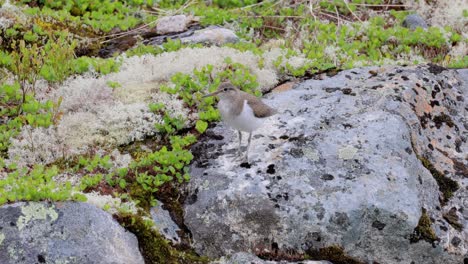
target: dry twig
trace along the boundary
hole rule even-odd
[[[347,8],[355,18],[361,22],[363,21],[351,10],[351,9],[348,4],[348,0],[343,0],[343,2],[346,6]],[[336,9],[336,6],[335,7]]]

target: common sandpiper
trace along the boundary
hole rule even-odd
[[[229,82],[222,82],[215,92],[205,95],[204,97],[214,96],[217,95],[220,99],[217,105],[223,120],[231,127],[238,131],[239,139],[239,157],[242,157],[241,145],[242,141],[242,131],[249,133],[247,149],[246,148],[245,159],[248,163],[248,152],[251,142],[252,132],[262,126],[265,120],[269,117],[277,113],[277,111],[264,103],[263,103],[261,99],[242,91]]]

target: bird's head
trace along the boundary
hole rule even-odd
[[[229,82],[224,82],[219,85],[217,90],[215,92],[208,94],[204,95],[203,98],[213,96],[217,96],[221,98],[219,99],[228,98],[234,96],[238,93],[238,88],[237,88],[232,84]]]

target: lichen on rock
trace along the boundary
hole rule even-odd
[[[58,215],[56,211],[55,211],[53,207],[45,207],[43,204],[39,203],[29,203],[29,204],[22,207],[21,206],[21,210],[22,216],[19,217],[17,222],[16,225],[18,226],[18,230],[21,230],[28,225],[29,222],[37,220],[45,220],[49,218],[51,222],[53,222],[58,219]]]
[[[432,66],[400,67],[388,66],[352,69],[322,80],[308,80],[285,92],[269,94],[264,100],[281,113],[271,118],[255,132],[249,152],[250,162],[247,166],[240,166],[233,160],[237,144],[235,132],[222,124],[210,129],[204,139],[192,148],[196,158],[191,167],[191,181],[187,189],[190,198],[185,205],[185,222],[191,231],[197,252],[215,257],[243,251],[257,253],[264,248],[278,255],[285,255],[289,252],[340,252],[359,262],[399,263],[404,262],[460,262],[465,250],[461,248],[462,241],[454,241],[457,247],[451,246],[450,236],[464,237],[464,233],[451,227],[440,210],[448,206],[455,207],[465,197],[461,189],[466,188],[466,181],[462,180],[453,167],[452,159],[463,160],[463,151],[458,153],[456,139],[467,130],[463,123],[466,115],[465,102],[457,100],[466,90],[466,85],[456,71],[436,68]],[[460,185],[460,190],[452,189],[452,196],[447,203],[440,203],[444,194],[439,192],[442,182],[434,176],[430,168],[418,159],[422,152],[438,171],[443,171],[444,178]],[[421,241],[411,244],[410,236],[416,230],[423,238],[432,242]],[[309,158],[306,150],[314,150],[314,159]],[[421,213],[421,206],[427,210]]]

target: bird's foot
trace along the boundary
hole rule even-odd
[[[240,156],[240,161],[243,163],[249,163],[249,159],[247,154],[243,154],[245,155]]]
[[[243,162],[245,159],[245,155],[244,155],[241,153],[236,153],[238,154],[234,157],[234,161],[239,161]]]

